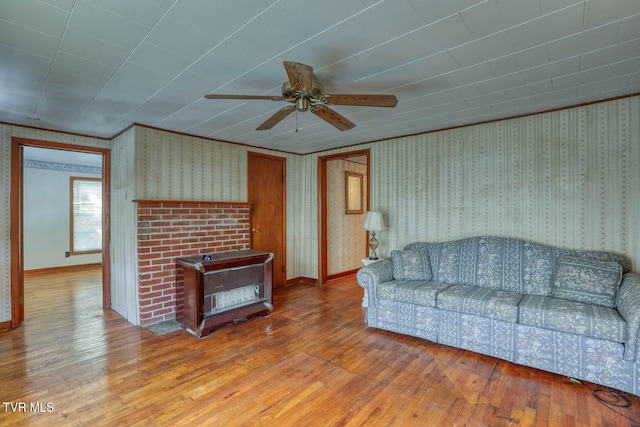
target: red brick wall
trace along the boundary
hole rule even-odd
[[[245,203],[177,201],[138,201],[138,270],[140,321],[141,326],[175,318],[175,314],[181,308],[177,306],[181,287],[176,285],[175,259],[185,256],[250,248],[250,205]]]

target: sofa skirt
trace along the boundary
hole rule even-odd
[[[623,359],[624,345],[616,342],[584,336],[532,326],[518,324],[516,328],[515,340],[516,346],[516,363],[592,382],[625,391],[636,395],[640,392],[639,375],[640,370],[638,364]]]
[[[587,381],[628,392],[640,396],[640,364],[623,360],[624,344],[539,327],[507,322],[475,315],[443,310],[402,302],[383,300],[378,300],[376,306],[366,308],[366,323],[371,327],[408,335],[502,359],[519,364]]]
[[[404,302],[384,300],[379,300],[375,307],[368,307],[366,313],[366,322],[369,326],[390,331],[409,335],[429,340],[434,342],[438,342],[438,329],[437,327],[440,323],[440,316],[441,310],[431,307],[427,307]]]
[[[514,335],[516,323],[464,313],[442,310],[439,337],[439,343],[472,351],[514,362]]]

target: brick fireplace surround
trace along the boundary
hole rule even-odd
[[[137,218],[138,232],[137,236],[140,325],[145,326],[165,320],[173,319],[179,310],[178,297],[182,291],[180,285],[176,283],[176,258],[200,254],[245,249],[250,249],[250,203],[224,202],[186,201],[137,200]]]

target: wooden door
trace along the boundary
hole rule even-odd
[[[286,159],[257,153],[249,152],[248,157],[248,200],[251,205],[251,248],[255,250],[270,252],[274,253],[273,268],[273,287],[279,287],[284,285],[286,280],[286,221],[285,217],[286,207],[285,186],[286,180]]]

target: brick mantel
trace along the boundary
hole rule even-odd
[[[177,297],[181,290],[176,284],[176,274],[175,259],[181,257],[209,253],[250,248],[250,203],[228,202],[157,200],[136,200],[138,232],[137,236],[140,321],[141,326],[175,318],[176,312],[181,308],[177,306]]]

